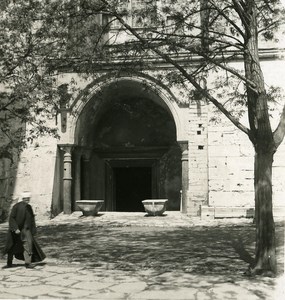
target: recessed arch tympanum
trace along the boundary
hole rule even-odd
[[[68,143],[73,144],[77,144],[77,135],[75,131],[78,129],[80,118],[83,111],[86,107],[91,107],[97,114],[100,110],[105,105],[108,100],[110,95],[119,92],[121,97],[124,93],[130,96],[136,94],[136,95],[145,96],[161,106],[170,113],[175,123],[176,131],[176,137],[177,141],[182,141],[187,140],[185,130],[182,125],[184,121],[183,116],[179,111],[180,110],[175,97],[168,88],[148,77],[136,75],[138,76],[123,76],[115,78],[111,76],[103,77],[86,87],[86,92],[81,93],[81,96],[75,99],[71,106],[73,112],[69,121]],[[94,98],[98,100],[94,103],[90,102]]]

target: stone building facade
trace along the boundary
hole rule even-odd
[[[1,207],[10,199],[14,202],[24,190],[33,193],[31,202],[37,215],[54,216],[62,212],[69,214],[78,209],[75,200],[86,199],[104,199],[104,211],[143,211],[142,199],[168,198],[168,210],[176,210],[193,217],[211,218],[232,217],[253,217],[254,203],[253,168],[254,151],[248,137],[222,116],[220,122],[211,121],[216,113],[212,105],[195,93],[190,97],[182,96],[180,85],[169,87],[157,79],[164,71],[172,67],[161,61],[157,61],[144,71],[113,72],[112,66],[102,70],[95,78],[81,75],[71,70],[62,70],[58,75],[57,84],[66,96],[62,101],[62,106],[50,125],[58,127],[60,138],[42,137],[28,146],[21,154],[18,163],[12,168],[8,159],[1,159],[0,177]],[[274,215],[285,215],[285,144],[284,141],[275,155],[273,172]],[[260,53],[266,83],[284,87],[285,65],[282,50],[271,50]],[[215,78],[215,74],[210,74],[206,80],[209,88]],[[279,111],[275,107],[272,120],[273,126]],[[76,83],[76,91],[69,90],[71,83]],[[243,63],[235,60],[237,67]]]
[[[218,123],[210,121],[214,113],[212,106],[203,99],[179,99],[179,89],[169,88],[156,80],[157,69],[144,73],[123,73],[115,76],[110,72],[104,72],[95,80],[84,79],[74,72],[62,72],[58,77],[58,86],[67,86],[72,80],[77,82],[78,90],[62,107],[56,119],[61,139],[42,138],[30,145],[21,155],[16,171],[13,194],[16,199],[24,189],[31,191],[33,205],[37,214],[49,216],[54,216],[61,212],[70,213],[78,209],[75,201],[81,199],[102,199],[106,202],[102,210],[111,211],[143,211],[141,200],[155,198],[168,198],[168,210],[178,210],[192,217],[212,218],[252,216],[254,204],[253,169],[254,150],[247,137],[224,118]],[[285,146],[283,142],[275,157],[273,172],[273,191],[275,216],[284,214],[285,179]],[[266,79],[275,84],[282,84],[281,79],[285,69],[283,60],[275,59],[263,62]]]

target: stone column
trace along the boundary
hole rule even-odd
[[[81,154],[80,152],[76,154],[75,159],[75,164],[74,181],[74,196],[75,200],[81,200]]]
[[[91,151],[87,150],[89,151],[85,151],[83,157],[83,186],[81,190],[81,192],[83,200],[87,199],[88,200],[90,196],[90,175],[91,177],[90,170],[90,165]]]
[[[64,214],[71,214],[72,210],[71,194],[72,182],[72,159],[71,155],[72,147],[71,145],[65,146],[67,145],[59,147],[64,151],[63,166],[63,210]]]
[[[181,162],[182,164],[182,184],[181,199],[181,203],[180,210],[181,212],[186,214],[187,212],[188,193],[189,183],[189,178],[188,171],[189,173],[188,158],[188,141],[181,141],[179,142],[178,142],[182,152]]]

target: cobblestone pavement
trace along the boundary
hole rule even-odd
[[[61,215],[51,220],[37,220],[38,232],[37,239],[47,256],[45,261],[36,265],[34,269],[25,269],[22,261],[14,261],[15,266],[10,269],[0,269],[0,299],[139,299],[147,300],[186,299],[205,300],[244,299],[248,300],[261,299],[278,300],[285,299],[284,256],[284,221],[278,220],[276,228],[278,261],[279,273],[277,278],[263,277],[250,278],[243,274],[253,259],[254,247],[254,227],[250,219],[210,221],[192,220],[178,212],[168,212],[164,217],[147,217],[142,213],[102,213],[95,217],[83,217],[77,212],[71,215]],[[0,246],[2,251],[6,236],[7,224],[0,224]],[[1,266],[5,265],[5,258],[0,258]]]

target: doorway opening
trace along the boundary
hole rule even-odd
[[[116,207],[116,211],[133,212],[140,212],[144,211],[142,200],[148,199],[152,198],[152,167],[113,167],[114,177],[114,192]]]

